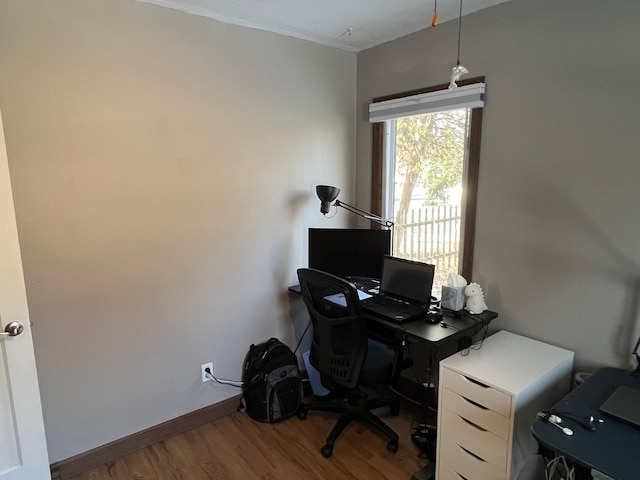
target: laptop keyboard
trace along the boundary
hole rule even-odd
[[[376,297],[375,303],[386,306],[391,306],[395,308],[402,308],[413,309],[413,307],[405,302],[389,297],[382,295]]]
[[[379,295],[365,301],[365,307],[368,309],[378,311],[381,313],[385,312],[389,310],[389,313],[399,313],[408,316],[418,315],[425,312],[425,307],[408,304],[408,303],[389,297]]]

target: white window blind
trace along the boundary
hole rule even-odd
[[[476,83],[471,85],[461,86],[451,91],[447,90],[442,90],[384,101],[371,103],[369,107],[369,122],[374,123],[409,116],[441,111],[463,108],[478,108],[484,106],[485,83]]]

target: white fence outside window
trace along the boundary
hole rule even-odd
[[[437,266],[434,284],[441,285],[445,283],[449,272],[458,273],[460,250],[461,206],[457,205],[444,204],[414,208],[408,212],[406,224],[396,223],[394,230],[394,254],[400,257],[434,264]]]

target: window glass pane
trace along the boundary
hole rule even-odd
[[[466,151],[470,109],[460,109],[401,118],[389,122],[389,144],[396,146],[387,150],[393,166],[393,182],[387,192],[387,201],[393,205],[393,215],[395,223],[393,248],[395,256],[436,264],[436,277],[434,281],[434,293],[439,294],[441,285],[445,283],[450,272],[459,273],[461,268],[462,240],[461,231],[463,212],[462,205]]]

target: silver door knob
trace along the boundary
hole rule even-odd
[[[0,332],[0,335],[5,336],[15,336],[19,335],[23,332],[24,328],[23,324],[17,321],[15,321],[6,325],[4,332]]]

